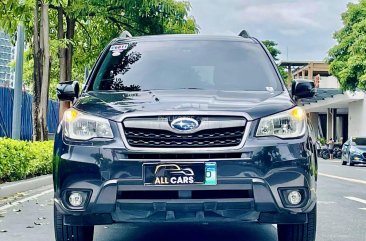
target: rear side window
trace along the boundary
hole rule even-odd
[[[98,69],[90,89],[94,91],[132,91],[151,90],[194,89],[236,91],[283,91],[282,85],[269,58],[259,44],[230,41],[180,41],[125,42],[111,46]]]

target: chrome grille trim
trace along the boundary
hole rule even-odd
[[[244,133],[245,126],[240,127],[212,129],[203,130],[199,132],[188,134],[184,134],[182,133],[176,134],[170,131],[162,130],[143,129],[139,129],[125,128],[125,135],[128,142],[131,146],[152,147],[156,148],[158,146],[170,148],[180,148],[185,147],[190,148],[223,146],[237,146],[241,141],[243,137]]]
[[[149,129],[158,130],[165,130],[179,134],[183,133],[181,131],[173,129],[169,124],[168,117],[158,118],[154,117],[130,118],[124,120],[123,125],[127,128]],[[231,117],[234,119],[229,119],[222,117],[214,116],[212,117],[203,118],[198,128],[190,131],[185,131],[184,134],[195,133],[204,130],[212,129],[236,127],[241,126],[246,126],[246,120],[242,117]]]
[[[186,111],[177,111],[173,112],[169,111],[170,112],[152,113],[146,113],[148,112],[140,113],[127,113],[121,118],[121,122],[118,125],[123,141],[127,150],[133,151],[137,153],[141,152],[158,153],[164,152],[165,153],[176,153],[178,148],[156,147],[136,147],[129,145],[124,130],[123,124],[122,124],[125,119],[135,117],[164,116],[219,116],[243,118],[247,120],[245,125],[244,134],[239,145],[234,146],[216,147],[199,147],[189,148],[185,147],[179,148],[179,153],[197,153],[197,151],[200,153],[224,152],[231,151],[239,150],[243,148],[251,129],[252,123],[250,120],[252,120],[251,117],[244,113],[239,113],[216,111],[217,112],[209,111],[205,112],[197,111],[190,112]]]

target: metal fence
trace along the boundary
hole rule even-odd
[[[4,87],[0,87],[0,137],[11,137],[12,127],[13,97],[14,93],[13,89]],[[29,93],[23,92],[22,98],[21,121],[21,140],[32,140],[32,97]],[[58,119],[59,107],[58,102],[50,100],[48,106],[47,120],[48,130],[50,134],[55,133],[57,128],[58,123]]]

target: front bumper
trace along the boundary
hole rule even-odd
[[[313,208],[315,204],[315,200],[307,200],[306,204],[300,208],[293,208],[291,212],[281,207],[279,192],[273,194],[270,187],[264,180],[256,178],[244,178],[240,180],[222,182],[216,186],[204,187],[205,192],[212,190],[216,192],[218,190],[222,192],[235,190],[244,192],[248,197],[237,198],[203,199],[189,199],[184,198],[174,199],[123,199],[122,192],[157,192],[161,191],[168,192],[181,192],[184,196],[188,188],[183,186],[179,187],[150,187],[131,185],[125,185],[115,180],[106,182],[100,186],[96,183],[88,182],[78,182],[68,187],[71,190],[77,190],[84,189],[93,190],[93,195],[85,210],[81,211],[74,211],[69,209],[63,204],[63,200],[56,198],[56,206],[62,213],[66,214],[65,219],[65,224],[72,225],[87,225],[110,224],[116,222],[131,222],[135,223],[146,222],[221,222],[236,221],[270,223],[303,223],[307,222],[307,216],[305,211]],[[282,177],[301,180],[301,174],[294,172],[289,174],[281,173]],[[190,186],[188,192],[203,191],[202,187],[198,186]],[[297,183],[296,187],[301,186],[303,188],[304,184]]]
[[[211,186],[196,185],[184,186],[145,186],[143,181],[142,164],[148,162],[173,162],[177,163],[182,160],[140,159],[130,159],[128,150],[121,148],[124,142],[116,140],[97,145],[81,145],[77,143],[65,143],[60,132],[56,137],[54,167],[55,207],[65,216],[64,223],[70,225],[96,225],[108,224],[116,222],[213,222],[230,221],[272,223],[307,223],[307,213],[313,209],[316,203],[316,182],[317,168],[316,157],[307,137],[291,140],[283,140],[274,137],[260,138],[249,137],[244,147],[236,152],[244,153],[240,158],[196,159],[184,160],[186,162],[217,162],[217,185]],[[86,190],[91,194],[83,209],[74,210],[66,205],[67,201],[64,197],[64,193],[73,190]],[[284,188],[293,189],[302,188],[306,190],[306,200],[299,206],[294,207],[286,206],[280,191]],[[164,196],[168,192],[174,196]],[[165,193],[162,199],[161,192]]]
[[[364,157],[364,155],[351,154],[351,159],[352,163],[357,164],[366,164],[366,157]]]

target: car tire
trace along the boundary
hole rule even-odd
[[[54,207],[54,227],[55,237],[56,241],[91,241],[93,240],[94,232],[94,226],[74,226],[64,225],[63,220],[63,215],[58,211],[56,207]]]
[[[346,165],[347,163],[347,161],[342,160],[342,165]]]
[[[354,166],[354,164],[349,156],[348,159],[349,166]]]
[[[278,241],[315,241],[316,235],[317,212],[316,206],[315,206],[313,210],[308,214],[308,223],[302,224],[279,224],[277,225],[278,233]]]

